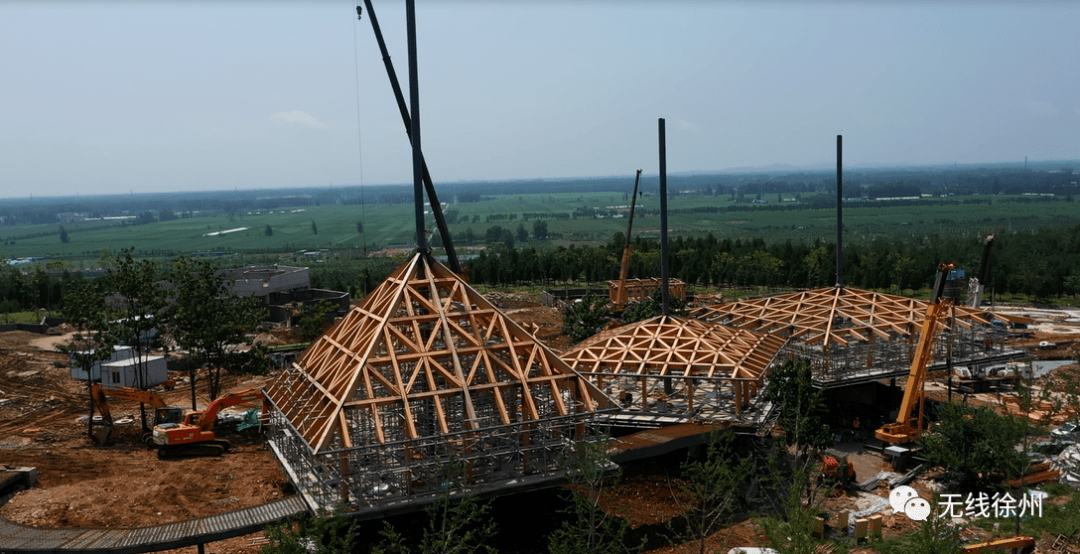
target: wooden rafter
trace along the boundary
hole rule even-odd
[[[848,346],[853,341],[868,341],[871,334],[883,339],[911,336],[916,333],[922,322],[926,309],[926,301],[858,289],[833,287],[719,304],[698,309],[691,315],[705,321],[720,323],[734,328],[782,334],[809,344]],[[974,324],[987,325],[994,319],[1010,321],[1014,318],[981,310],[956,306],[956,325],[969,328]]]
[[[785,343],[785,339],[773,335],[726,327],[687,318],[657,316],[647,320],[619,327],[600,333],[565,352],[562,357],[581,373],[634,375],[643,377],[672,375],[726,378],[743,378],[760,379]],[[724,374],[717,374],[716,368],[723,369]]]
[[[437,261],[419,252],[391,274],[337,325],[317,340],[296,362],[269,385],[266,392],[315,453],[344,445],[379,444],[396,435],[387,425],[401,425],[404,439],[416,439],[427,433],[480,428],[485,421],[499,425],[571,416],[579,412],[616,407],[596,386],[583,379],[562,360]],[[373,422],[373,436],[360,436],[348,426],[350,412]],[[572,391],[582,406],[572,406],[563,400],[564,391]],[[514,409],[507,406],[511,396],[520,394]],[[434,419],[421,426],[421,412]],[[478,401],[491,408],[481,414]]]

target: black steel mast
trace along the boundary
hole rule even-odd
[[[662,312],[665,318],[670,316],[669,287],[668,237],[667,204],[666,161],[666,141],[665,120],[661,117],[658,121],[659,149],[659,184],[661,220],[661,251],[662,273],[661,278]]]
[[[842,237],[843,233],[842,214],[842,203],[843,199],[842,192],[842,135],[837,135],[837,156],[836,160],[837,174],[837,235],[836,258],[836,287],[843,288],[842,257]]]
[[[412,126],[408,108],[405,101],[401,87],[370,0],[365,0],[365,4],[380,50],[385,67],[394,93],[408,138],[412,140]],[[430,201],[438,230],[443,240],[443,244],[447,254],[448,267],[456,273],[463,273],[453,245],[450,233],[442,211],[441,206],[421,151],[422,174],[423,183]],[[359,17],[361,9],[358,5],[357,12]]]
[[[421,142],[417,58],[415,14],[415,0],[406,0],[406,11],[408,42],[409,70],[410,102],[412,115],[410,129],[410,136],[412,147],[415,216],[416,220],[417,246],[418,251],[424,253],[428,251],[424,229],[422,172],[423,162],[421,151]]]

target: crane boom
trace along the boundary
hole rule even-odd
[[[95,435],[95,439],[101,444],[106,444],[109,440],[114,424],[110,405],[107,398],[121,399],[153,405],[155,412],[154,424],[171,423],[177,423],[181,420],[183,413],[183,408],[168,406],[155,392],[134,388],[120,386],[108,387],[96,383],[91,386],[91,394],[93,405],[102,416],[104,432],[101,436]]]
[[[927,307],[918,344],[910,370],[902,403],[895,422],[886,424],[874,433],[877,439],[893,444],[904,444],[912,442],[920,435],[924,426],[923,418],[925,397],[923,388],[928,366],[933,357],[933,350],[940,326],[948,315],[953,304],[950,299],[942,297],[946,276],[956,265],[950,264],[939,264],[930,302]]]
[[[458,259],[446,221],[426,163],[421,152],[422,181],[430,202],[431,209],[447,255],[448,266],[454,273],[467,277]],[[370,0],[365,0],[365,4],[389,79],[410,144],[413,142],[412,131],[412,120],[399,82],[381,31],[377,18]],[[356,6],[357,16],[361,17],[361,6]]]
[[[626,234],[620,269],[619,283],[619,287],[615,304],[617,309],[621,309],[626,305],[628,298],[628,293],[626,289],[626,281],[628,277],[628,269],[630,256],[632,248],[631,243],[631,236],[640,176],[643,170],[637,169],[631,201],[627,232]]]
[[[995,239],[995,235],[989,235],[984,240],[984,248],[982,258],[978,275],[969,283],[969,303],[968,307],[977,308],[981,305],[983,295],[985,290],[985,286],[988,276],[990,251]]]

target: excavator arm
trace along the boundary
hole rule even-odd
[[[152,405],[155,410],[155,424],[166,422],[177,422],[182,411],[178,408],[168,407],[162,399],[154,392],[140,389],[120,386],[107,388],[96,383],[91,386],[91,395],[94,407],[102,416],[105,430],[103,435],[96,438],[101,445],[107,443],[113,427],[113,419],[108,398],[118,398]]]
[[[218,415],[223,408],[259,401],[263,401],[262,409],[265,414],[269,409],[269,401],[261,390],[251,389],[246,391],[225,395],[213,401],[205,411],[193,411],[187,413],[182,423],[161,425],[154,427],[153,442],[158,448],[158,457],[162,459],[177,456],[219,456],[230,448],[228,441],[216,437],[213,430]]]
[[[954,268],[954,264],[940,264],[938,270],[930,302],[927,307],[916,351],[909,374],[902,403],[895,422],[886,424],[874,433],[877,439],[893,444],[906,444],[916,440],[924,427],[923,417],[925,396],[923,390],[923,386],[929,364],[933,357],[933,351],[939,329],[950,312],[952,300],[941,297],[947,274]]]
[[[264,393],[258,389],[250,389],[242,392],[227,394],[215,400],[202,412],[193,412],[189,414],[190,423],[199,427],[200,431],[205,432],[212,431],[218,415],[221,410],[229,407],[258,401],[262,401],[264,414],[268,409],[268,401]]]
[[[100,410],[102,406],[107,406],[107,402],[106,397],[125,399],[152,405],[156,408],[161,408],[166,407],[165,403],[155,392],[133,388],[120,386],[107,388],[103,387],[99,384],[92,384],[92,391],[95,401]]]

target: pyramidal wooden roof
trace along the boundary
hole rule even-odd
[[[924,318],[927,305],[927,301],[852,288],[832,287],[725,303],[697,309],[691,315],[704,320],[742,329],[781,334],[808,344],[814,343],[847,345],[852,341],[867,341],[874,335],[884,339],[917,334]],[[1011,318],[957,305],[955,311],[957,324],[966,328],[976,324],[989,325],[994,318],[1007,320]]]
[[[374,444],[573,415],[616,406],[599,390],[447,268],[427,254],[417,253],[367,296],[365,300],[315,343],[268,387],[266,393],[316,453],[332,448],[353,448],[356,438]],[[357,433],[349,428],[361,422],[370,432]]]
[[[692,375],[701,377],[760,378],[785,343],[786,338],[742,329],[735,329],[684,317],[658,316],[649,319],[607,330],[580,343],[561,355],[578,371],[585,373],[606,373],[630,375],[671,376]]]

